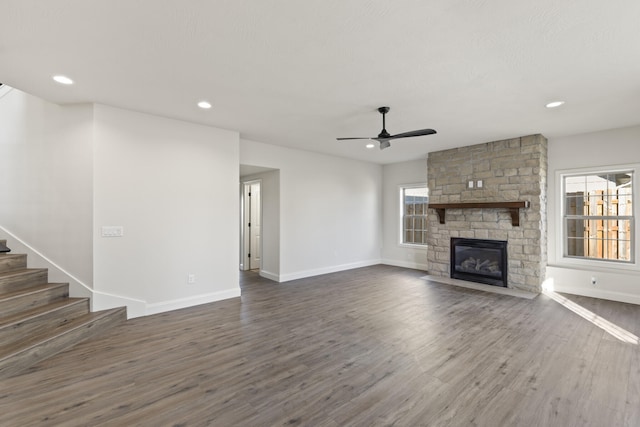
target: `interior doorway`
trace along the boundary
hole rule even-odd
[[[242,257],[240,267],[241,270],[260,270],[261,266],[262,244],[261,238],[262,214],[261,191],[261,180],[243,182],[242,207]]]

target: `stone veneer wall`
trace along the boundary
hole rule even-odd
[[[428,182],[430,203],[529,201],[531,207],[520,209],[520,226],[513,227],[508,209],[446,209],[446,224],[440,224],[435,209],[428,209],[428,271],[431,276],[450,277],[450,237],[508,240],[508,287],[536,292],[540,292],[547,264],[546,208],[547,166],[547,140],[542,134],[522,137],[430,153],[428,159]],[[475,182],[483,180],[483,188],[476,188]],[[474,181],[474,188],[468,188],[468,181]]]

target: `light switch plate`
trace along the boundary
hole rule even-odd
[[[123,226],[102,226],[101,229],[101,236],[104,237],[122,237],[124,233],[123,232]]]
[[[478,180],[476,183],[476,187],[478,188],[482,188],[483,186],[483,182],[482,180]]]
[[[468,188],[474,188],[474,181],[468,181]]]

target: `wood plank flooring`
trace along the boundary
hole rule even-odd
[[[254,273],[243,274],[241,298],[131,320],[98,338],[82,344],[41,363],[22,375],[2,381],[0,396],[0,426],[60,425],[69,426],[290,426],[640,426],[640,346],[623,342],[544,295],[530,300],[443,285],[419,279],[425,272],[386,266],[375,266],[278,284],[261,278]],[[640,306],[564,295],[575,303],[638,336],[640,332]]]

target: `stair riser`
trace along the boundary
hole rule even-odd
[[[15,255],[4,254],[0,254],[0,272],[4,272],[19,269],[23,269],[27,267],[27,257],[25,254]]]
[[[18,275],[12,275],[8,277],[0,277],[0,293],[6,292],[10,292],[34,286],[46,284],[48,280],[48,274],[47,270],[37,270],[28,270]]]
[[[51,311],[29,319],[0,328],[0,347],[12,344],[24,339],[32,334],[52,331],[56,328],[65,324],[85,314],[89,313],[89,303],[87,299],[81,301],[77,301]]]
[[[72,330],[62,335],[53,337],[50,340],[44,341],[36,346],[26,349],[20,353],[4,359],[0,361],[0,379],[16,375],[37,363],[78,343],[87,339],[95,336],[125,321],[126,319],[126,311],[122,309],[112,312],[80,327]]]
[[[23,295],[9,299],[0,299],[0,315],[7,316],[55,301],[63,298],[68,297],[68,284],[58,286],[37,292]]]

